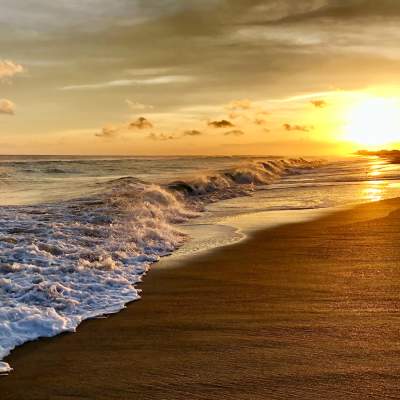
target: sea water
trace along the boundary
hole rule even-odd
[[[0,163],[0,361],[17,346],[36,338],[53,336],[65,331],[74,331],[83,320],[121,310],[127,303],[140,298],[140,290],[136,287],[150,266],[164,256],[172,254],[189,254],[232,243],[243,238],[247,228],[269,226],[312,218],[322,211],[341,206],[400,196],[400,166],[377,158],[354,158],[341,160],[290,159],[274,157],[72,157],[2,156]],[[7,373],[12,369],[6,362],[0,362],[0,373]]]

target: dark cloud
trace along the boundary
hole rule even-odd
[[[199,136],[203,134],[201,131],[195,130],[188,130],[183,133],[183,136]]]
[[[223,119],[223,120],[207,122],[210,127],[217,128],[229,128],[234,127],[234,124],[231,122],[227,120]]]
[[[245,133],[241,130],[230,130],[232,131],[225,132],[224,135],[227,136],[243,136],[244,134]]]
[[[328,103],[324,100],[313,100],[310,102],[314,107],[319,108],[323,108],[327,107]]]
[[[286,123],[282,125],[286,131],[294,131],[305,132],[309,132],[313,130],[314,128],[313,126],[309,125],[294,125],[287,123]]]
[[[173,140],[177,139],[177,137],[171,134],[157,133],[156,133],[153,132],[148,135],[148,139],[150,139],[156,141],[166,141]]]
[[[143,117],[139,117],[137,120],[132,122],[123,124],[116,126],[108,126],[102,128],[101,132],[95,134],[96,137],[104,138],[108,138],[108,139],[116,137],[122,132],[124,131],[136,129],[140,130],[144,130],[148,129],[153,128],[153,124],[150,121]]]
[[[186,137],[194,137],[203,135],[204,134],[200,131],[196,130],[188,130],[179,135],[177,134],[173,134],[157,133],[153,132],[148,135],[148,138],[157,141],[162,141],[175,140],[180,139]]]
[[[400,164],[400,150],[382,150],[374,151],[364,150],[360,150],[356,152],[357,155],[366,156],[376,156],[385,159],[389,160],[391,163]]]
[[[149,129],[153,128],[153,124],[147,119],[144,117],[140,117],[135,121],[130,123],[128,127],[130,129],[141,129],[139,130]]]

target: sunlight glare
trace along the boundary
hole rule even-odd
[[[400,106],[399,101],[392,98],[387,98],[373,97],[362,100],[349,109],[347,116],[347,123],[345,127],[345,134],[347,139],[363,146],[382,146],[391,144],[399,140],[400,136]]]

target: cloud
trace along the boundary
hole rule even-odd
[[[388,159],[391,163],[400,164],[400,150],[382,150],[374,151],[364,150],[360,150],[356,152],[357,155],[366,156],[376,156],[384,159]]]
[[[224,135],[227,136],[240,136],[244,135],[244,132],[241,130],[230,130],[232,131],[225,132]]]
[[[177,137],[171,134],[157,133],[151,132],[148,136],[149,139],[157,141],[165,141],[177,139]]]
[[[256,118],[254,121],[255,124],[261,126],[266,125],[267,121],[263,119],[259,118]]]
[[[0,17],[0,25],[12,26],[18,32],[23,31],[43,33],[47,32],[52,33],[56,30],[61,31],[74,31],[87,33],[93,31],[98,32],[98,26],[107,28],[116,21],[123,26],[135,26],[153,22],[159,18],[165,18],[191,7],[204,8],[203,4],[198,5],[198,0],[186,0],[182,1],[172,0],[113,0],[88,0],[84,1],[70,0],[57,0],[56,6],[53,0],[41,0],[29,1],[23,7],[14,0],[1,0],[2,10]],[[204,0],[200,3],[216,2],[220,0]]]
[[[128,128],[131,129],[141,129],[139,130],[149,129],[153,128],[153,124],[147,119],[144,117],[139,117],[136,121],[129,123]]]
[[[283,124],[283,126],[286,131],[293,131],[308,132],[312,131],[314,128],[313,126],[309,125],[294,125],[287,123]]]
[[[146,67],[144,68],[128,68],[126,71],[129,75],[134,76],[142,76],[140,77],[147,76],[163,76],[168,75],[168,72],[171,72],[171,69],[162,67],[156,68]]]
[[[5,99],[0,99],[0,114],[10,115],[14,115],[15,113],[15,105],[12,101]]]
[[[37,115],[44,103],[57,103],[60,108],[66,109],[74,102],[71,118],[89,127],[102,109],[108,115],[118,115],[122,101],[127,97],[145,104],[156,104],[159,115],[169,113],[191,119],[183,129],[179,117],[169,119],[166,131],[182,135],[186,128],[196,127],[208,134],[213,128],[207,126],[207,117],[210,121],[225,118],[241,129],[251,125],[262,135],[263,125],[254,125],[254,119],[264,117],[256,115],[256,107],[260,103],[273,112],[272,118],[265,118],[272,127],[276,120],[283,135],[292,136],[282,130],[282,122],[309,122],[296,119],[297,104],[281,104],[273,100],[302,93],[341,88],[347,91],[394,82],[399,69],[400,53],[397,46],[399,35],[398,20],[372,19],[359,25],[348,19],[340,20],[340,30],[336,21],[318,21],[315,11],[319,10],[321,17],[333,15],[326,5],[343,5],[342,13],[353,0],[262,0],[219,0],[214,2],[193,0],[89,0],[83,2],[60,0],[52,5],[50,0],[31,1],[23,7],[13,0],[4,0],[0,20],[16,26],[11,30],[0,26],[3,54],[28,66],[30,61],[40,58],[44,61],[68,60],[63,64],[48,67],[32,66],[34,75],[29,81],[29,93],[44,93],[39,102],[32,102],[32,115]],[[191,76],[194,80],[187,84],[163,84],[153,79],[166,76]],[[61,96],[53,91],[42,90],[49,85],[59,88],[74,84],[87,84],[91,90],[84,90],[85,86],[75,85],[69,95]],[[227,115],[226,105],[231,101],[238,114],[248,115],[251,120],[234,119]],[[181,112],[182,107],[207,107],[214,107],[214,111]],[[371,0],[368,7],[386,7],[388,0]],[[25,88],[16,85],[15,99],[23,97]],[[147,113],[139,106],[133,106],[135,118]],[[250,97],[254,107],[247,111],[242,100]],[[298,23],[284,24],[285,17],[298,16]],[[25,14],[11,19],[7,15],[11,9]],[[266,26],[258,23],[269,19],[283,22]],[[305,106],[314,109],[308,98],[301,101],[299,108]],[[53,30],[44,32],[42,17]],[[134,134],[147,136],[151,131],[130,131]],[[382,56],[384,50],[394,54],[389,60]],[[246,30],[239,40],[235,40],[237,32]],[[224,139],[223,132],[234,127],[216,130]],[[105,57],[116,61],[111,65],[104,62]],[[325,98],[330,103],[330,99],[319,93],[314,99]],[[195,119],[204,120],[203,127],[194,122]],[[359,53],[364,48],[369,51],[368,56]],[[83,117],[79,114],[86,105],[87,111]],[[357,72],[349,80],[349,70]],[[157,123],[156,117],[149,114],[148,118]],[[359,9],[367,2],[358,0]],[[206,2],[211,5],[200,9]],[[147,19],[148,13],[155,17]],[[132,120],[121,120],[127,124]],[[204,146],[211,147],[212,141]]]
[[[315,107],[318,108],[323,108],[327,107],[328,103],[324,100],[313,100],[309,102]]]
[[[65,86],[60,89],[62,90],[91,90],[113,88],[133,86],[147,86],[164,85],[176,83],[184,83],[189,82],[193,80],[193,78],[189,76],[177,75],[173,75],[169,76],[164,76],[148,78],[138,79],[127,79],[115,80],[103,82],[88,84],[81,84]]]
[[[340,20],[340,21],[371,17],[394,17],[400,15],[400,5],[397,1],[389,0],[383,0],[379,1],[373,0],[331,0],[300,2],[297,0],[280,0],[282,1],[270,2],[265,1],[264,7],[269,7],[271,11],[275,10],[275,13],[270,12],[267,18],[263,18],[266,13],[253,13],[252,21],[248,24],[279,24],[302,23],[317,20]],[[258,18],[261,14],[262,19]]]
[[[229,118],[232,119],[236,119],[241,117],[242,115],[239,113],[235,111],[231,111],[228,115]]]
[[[155,109],[153,105],[148,105],[140,103],[141,102],[132,101],[128,99],[126,99],[126,102],[130,109],[133,110],[138,111],[151,110]]]
[[[8,60],[0,60],[0,79],[9,78],[10,78],[19,73],[22,73],[24,70],[23,66],[12,61]]]
[[[195,130],[188,130],[183,133],[183,136],[199,136],[203,134],[201,131]]]
[[[103,127],[100,133],[95,133],[95,137],[106,138],[110,139],[115,137],[118,135],[120,128],[116,127]]]
[[[153,132],[148,135],[148,138],[152,140],[159,141],[177,140],[188,136],[191,137],[199,136],[203,135],[203,132],[196,130],[188,130],[183,132],[183,134],[179,135],[160,133],[155,133]]]
[[[191,137],[200,136],[204,134],[200,131],[196,130],[186,130],[188,131],[184,131],[181,135],[168,134],[162,133],[157,133],[153,132],[148,135],[148,139],[154,140],[157,141],[162,141],[177,140],[188,136]]]
[[[0,60],[0,80],[12,78],[14,76],[19,73],[22,73],[24,70],[23,66],[12,61],[8,60]],[[0,114],[5,115],[14,115],[16,106],[13,102],[7,99],[0,99]]]
[[[143,117],[139,117],[137,120],[132,122],[114,126],[110,125],[102,128],[101,132],[95,134],[96,137],[109,139],[117,137],[121,132],[135,129],[142,130],[153,128],[153,124],[147,119]]]
[[[240,100],[235,100],[230,103],[229,104],[227,107],[228,110],[233,110],[231,111],[240,110],[248,110],[252,108],[252,102],[248,99],[242,99]]]
[[[233,125],[230,121],[224,119],[219,121],[214,121],[208,122],[208,124],[210,127],[217,128],[229,128],[234,127],[234,123]]]

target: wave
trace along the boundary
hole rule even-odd
[[[49,168],[45,170],[45,173],[54,174],[65,174],[68,172],[63,169],[59,168],[54,167],[56,168]]]
[[[125,304],[140,298],[140,290],[135,287],[152,263],[171,253],[184,243],[186,237],[175,225],[196,217],[206,204],[220,200],[249,194],[260,186],[270,184],[286,174],[298,174],[319,166],[320,162],[310,162],[303,159],[292,159],[254,162],[223,171],[162,185],[150,184],[131,177],[116,179],[103,184],[102,191],[100,195],[60,203],[0,208],[0,360],[4,358],[17,346],[40,337],[50,337],[65,331],[74,331],[83,320],[97,316],[117,312],[123,308]],[[0,373],[11,372],[11,368],[6,362],[0,362]]]
[[[234,168],[207,175],[200,175],[192,179],[181,181],[176,181],[167,185],[167,188],[184,194],[188,198],[197,198],[204,202],[211,202],[240,196],[248,194],[253,191],[259,186],[271,184],[285,174],[289,173],[294,175],[303,172],[308,169],[312,169],[321,165],[321,161],[310,161],[301,158],[297,159],[288,159],[264,161],[257,161],[241,165]]]

